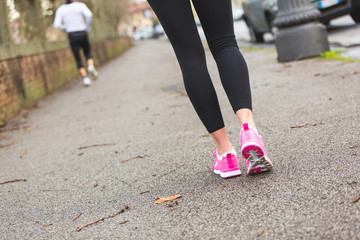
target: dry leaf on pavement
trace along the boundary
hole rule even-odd
[[[33,126],[29,127],[27,127],[26,126],[25,131],[31,131],[37,128],[35,127],[37,126]]]
[[[163,202],[175,200],[175,199],[183,197],[180,195],[175,195],[173,196],[164,198],[160,198],[155,201],[154,203],[156,204],[163,203]]]

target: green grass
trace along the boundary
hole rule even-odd
[[[248,47],[239,47],[240,50],[247,51],[265,51],[270,53],[274,53],[277,51],[274,49],[265,48],[250,46]]]
[[[250,46],[248,47],[238,47],[242,50],[251,51],[258,51],[263,50],[263,48]]]
[[[326,51],[328,52],[321,53],[319,58],[321,59],[330,60],[344,61],[353,62],[360,62],[360,60],[353,59],[351,58],[343,57],[339,54],[341,53],[345,51],[346,50],[337,49],[339,50]]]

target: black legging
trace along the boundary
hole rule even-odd
[[[92,58],[90,50],[91,50],[87,32],[85,31],[80,31],[76,32],[69,32],[68,35],[71,49],[75,58],[77,65],[78,68],[83,68],[83,64],[82,61],[80,54],[80,48],[82,48],[86,59],[88,59]]]
[[[211,133],[224,127],[224,124],[217,97],[210,77],[207,69],[205,55],[201,40],[199,36],[192,12],[190,0],[148,0],[151,6],[158,17],[173,47],[182,71],[185,87],[189,97],[196,111],[209,133]],[[232,13],[231,0],[192,0],[204,30],[210,49],[217,64],[221,80],[229,100],[235,112],[243,108],[252,109],[251,100],[251,96],[248,72],[246,63],[238,48],[234,33]]]

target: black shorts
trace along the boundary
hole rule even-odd
[[[83,67],[83,65],[80,54],[80,48],[82,48],[86,59],[88,59],[92,58],[91,53],[90,43],[88,37],[88,35],[86,31],[79,31],[75,32],[69,32],[68,35],[69,40],[71,48],[72,51],[76,60],[77,65],[78,69]]]

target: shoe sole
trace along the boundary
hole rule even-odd
[[[93,80],[97,80],[98,79],[98,75],[97,71],[96,73],[93,71],[88,71],[91,76],[91,77]]]
[[[262,148],[258,143],[254,142],[249,142],[245,144],[241,147],[242,156],[246,159],[249,158],[251,154],[250,153],[251,150],[254,150],[259,158],[263,157],[264,155],[263,149]]]
[[[250,157],[246,160],[250,162],[249,167],[247,170],[247,175],[251,175],[262,172],[269,171],[273,168],[273,166],[270,160],[266,158],[265,154],[261,157],[260,158],[254,150],[251,150],[249,151]]]
[[[227,172],[222,172],[218,170],[217,170],[212,171],[216,174],[218,174],[223,178],[228,178],[235,177],[241,175],[241,174],[240,170],[238,170]]]

